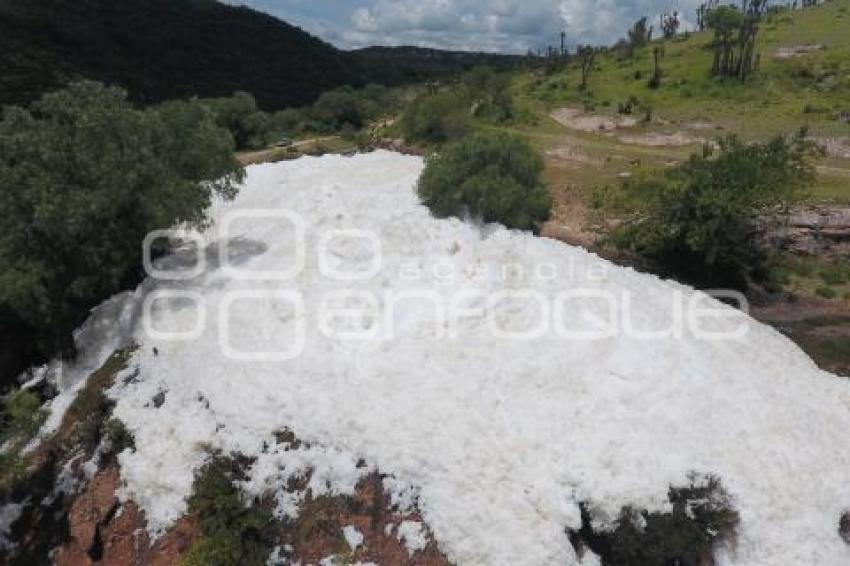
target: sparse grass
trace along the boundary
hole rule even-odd
[[[845,260],[831,260],[810,256],[799,256],[787,255],[782,258],[777,266],[779,276],[786,289],[790,292],[800,296],[817,297],[830,299],[845,298],[850,292],[850,264]]]

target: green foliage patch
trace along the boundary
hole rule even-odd
[[[510,228],[525,230],[538,230],[549,216],[552,205],[551,197],[541,179],[543,159],[525,139],[511,134],[491,132],[481,132],[445,146],[437,153],[428,158],[426,168],[419,181],[418,194],[436,217],[463,216],[469,215],[487,222],[499,222]]]
[[[265,532],[272,522],[271,513],[256,505],[247,506],[234,482],[245,479],[240,463],[236,459],[215,455],[196,475],[193,493],[189,500],[189,511],[199,519],[200,535],[182,560],[183,566],[230,566],[236,564],[247,566],[264,566],[272,548]]]
[[[72,330],[82,322],[90,308],[140,277],[141,242],[152,230],[168,228],[180,222],[203,225],[207,208],[215,195],[232,199],[244,173],[233,154],[234,146],[230,133],[216,124],[210,110],[199,102],[171,102],[141,111],[129,103],[124,91],[87,81],[45,96],[29,108],[6,107],[0,122],[0,246],[0,376],[8,379],[38,358],[73,352]]]
[[[471,129],[471,122],[469,106],[462,96],[454,91],[421,95],[411,102],[401,118],[401,129],[406,140],[410,142],[419,142],[429,144],[439,144],[459,139],[466,135]]]
[[[731,541],[735,534],[739,519],[728,496],[717,478],[710,477],[703,481],[694,481],[686,487],[670,487],[668,494],[671,510],[666,512],[651,512],[639,510],[627,506],[622,509],[613,529],[609,531],[594,531],[587,507],[582,505],[582,529],[570,533],[571,542],[580,551],[585,547],[590,547],[601,559],[603,566],[656,566],[713,564],[713,552],[716,545],[724,541]]]
[[[791,137],[778,137],[766,143],[745,144],[734,135],[721,139],[717,154],[707,146],[702,155],[692,155],[688,161],[666,172],[626,182],[623,189],[642,210],[638,216],[614,232],[611,240],[621,248],[630,250],[653,261],[658,272],[706,288],[724,287],[746,291],[752,283],[771,284],[770,258],[758,240],[757,224],[760,218],[785,209],[803,194],[815,177],[809,158],[818,151],[806,138],[806,131]]]

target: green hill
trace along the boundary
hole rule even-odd
[[[193,96],[209,97],[230,95],[237,90],[250,91],[266,110],[310,103],[323,91],[342,85],[363,86],[371,81],[391,85],[457,72],[480,62],[511,64],[516,58],[468,54],[456,56],[442,52],[424,52],[413,50],[342,51],[276,18],[247,8],[230,6],[211,0],[0,0],[0,104],[25,103],[73,79],[88,78],[125,87],[137,101],[150,102]]]
[[[698,150],[703,142],[732,132],[748,140],[764,140],[776,134],[793,132],[804,126],[828,149],[828,156],[818,164],[819,179],[811,197],[817,202],[850,202],[850,33],[850,0],[831,0],[815,7],[769,15],[761,24],[756,51],[760,60],[759,68],[748,81],[713,78],[710,72],[714,55],[712,31],[684,34],[669,40],[657,40],[627,56],[612,48],[599,53],[587,92],[580,91],[581,73],[579,62],[574,59],[560,69],[519,73],[513,88],[519,98],[545,115],[563,107],[595,119],[626,125],[603,134],[572,126],[568,118],[559,124],[546,118],[537,127],[524,129],[550,155],[567,155],[559,169],[551,173],[554,183],[578,185],[587,195],[602,185],[618,186],[620,178],[648,169],[664,168]],[[659,88],[650,88],[654,48],[663,46],[665,54],[661,63],[663,78]],[[619,112],[631,100],[634,104],[630,116]]]
[[[720,80],[711,77],[713,31],[681,35],[666,41],[657,40],[636,52],[633,57],[619,57],[612,49],[600,56],[590,82],[588,95],[578,92],[580,71],[575,63],[564,73],[556,73],[540,84],[526,83],[523,90],[534,98],[552,105],[582,102],[601,108],[608,107],[616,110],[619,104],[633,97],[651,106],[657,115],[669,120],[709,120],[713,123],[734,130],[744,126],[747,134],[759,137],[809,123],[823,135],[849,132],[850,114],[850,0],[831,0],[819,6],[802,10],[772,14],[761,24],[757,47],[761,67],[746,84],[733,79]],[[649,87],[653,66],[653,48],[663,44],[666,53],[662,61],[663,79],[659,89]]]

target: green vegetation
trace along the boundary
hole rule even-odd
[[[431,94],[424,94],[412,101],[402,117],[401,122],[401,129],[406,140],[410,142],[419,142],[429,144],[438,144],[459,139],[466,135],[471,127],[471,122],[467,104],[463,97],[453,91]]]
[[[724,287],[746,291],[752,283],[771,284],[772,274],[768,255],[757,239],[756,222],[759,216],[788,207],[813,180],[813,171],[808,161],[814,150],[804,131],[791,138],[778,137],[765,144],[745,144],[733,135],[720,140],[719,154],[714,157],[708,145],[703,155],[693,155],[689,161],[666,172],[625,183],[625,191],[642,209],[640,217],[620,228],[613,236],[614,243],[651,260],[659,272],[702,287]]]
[[[114,408],[114,401],[107,397],[106,390],[110,388],[119,372],[126,368],[134,348],[128,348],[117,351],[96,371],[89,376],[85,385],[68,408],[65,415],[64,420],[75,424],[69,432],[69,444],[93,453],[104,435],[116,434],[114,439],[124,443],[126,440],[117,428],[117,421],[111,423],[110,416]]]
[[[200,100],[202,104],[210,109],[218,125],[229,130],[235,141],[237,150],[261,150],[273,144],[291,143],[293,137],[336,133],[352,137],[379,118],[390,115],[400,108],[400,95],[397,89],[389,89],[380,85],[370,85],[356,91],[348,86],[324,92],[313,105],[301,108],[291,108],[272,114],[260,110],[253,96],[249,93],[239,92],[230,97]]]
[[[663,109],[663,119],[670,121],[710,121],[748,139],[764,138],[796,129],[805,124],[811,125],[813,135],[846,134],[846,122],[840,119],[841,113],[850,111],[850,43],[846,35],[846,27],[850,21],[850,0],[833,0],[817,7],[791,12],[780,17],[767,16],[761,24],[755,46],[755,55],[761,55],[759,69],[744,83],[737,81],[719,81],[710,75],[715,55],[715,38],[713,29],[665,40],[659,39],[635,50],[633,57],[623,57],[619,49],[606,49],[598,56],[589,94],[578,92],[581,81],[581,61],[576,58],[566,70],[539,82],[530,73],[517,85],[520,91],[549,107],[583,103],[588,97],[598,107],[606,100],[614,103],[634,97],[652,104],[657,109]],[[648,85],[653,65],[653,47],[661,44],[665,46],[664,83],[658,90]],[[791,49],[804,45],[824,47],[783,58],[775,56],[781,48]],[[803,114],[806,104],[825,110],[818,114]]]
[[[0,432],[0,442],[4,442],[18,438],[31,439],[37,434],[47,415],[46,411],[41,408],[41,401],[32,390],[21,389],[9,394],[4,402],[2,434]]]
[[[806,296],[817,295],[822,296],[827,295],[831,298],[836,298],[850,293],[850,263],[842,259],[836,259],[820,258],[816,256],[803,256],[787,255],[777,265],[777,273],[789,291]]]
[[[120,420],[113,418],[108,421],[105,426],[105,435],[108,439],[110,444],[110,452],[117,455],[128,449],[135,450],[135,440],[133,436],[126,427],[126,425]]]
[[[273,126],[271,117],[259,109],[253,96],[245,92],[237,92],[231,97],[204,100],[203,104],[211,110],[216,122],[219,126],[228,130],[233,137],[237,149],[260,149],[272,142]]]
[[[513,96],[510,90],[511,76],[505,73],[498,73],[487,67],[477,67],[464,76],[463,83],[466,98],[472,103],[473,115],[486,121],[499,124],[508,122],[514,118],[515,113]]]
[[[712,564],[714,547],[721,541],[729,541],[734,536],[738,521],[738,516],[718,479],[710,477],[704,482],[693,482],[687,487],[671,487],[668,494],[672,509],[668,512],[655,512],[639,511],[630,507],[623,508],[613,530],[597,532],[592,529],[590,517],[586,507],[582,507],[583,526],[581,530],[571,533],[571,540],[579,549],[586,545],[601,558],[603,566],[668,566],[672,564]]]
[[[3,0],[0,7],[0,104],[27,104],[47,92],[64,86],[71,80],[90,79],[126,88],[135,102],[151,103],[197,96],[207,98],[230,96],[235,91],[252,92],[264,110],[271,111],[312,104],[322,92],[346,85],[361,87],[373,82],[388,85],[408,84],[459,73],[477,65],[514,66],[520,58],[479,53],[460,53],[414,48],[376,48],[350,52],[342,51],[272,16],[243,7],[210,0],[81,0]]]
[[[631,29],[628,30],[628,42],[632,49],[642,48],[652,41],[653,31],[653,27],[648,24],[646,15],[634,23]]]
[[[400,92],[394,89],[389,89],[380,85],[369,85],[364,88],[355,90],[348,87],[339,88],[322,94],[313,106],[295,110],[289,110],[276,114],[274,118],[281,130],[291,135],[310,133],[323,134],[345,132],[354,132],[362,129],[379,118],[391,115],[401,108]]]
[[[509,134],[482,132],[445,146],[441,151],[428,158],[426,168],[419,182],[418,195],[437,217],[472,215],[486,222],[499,222],[508,227],[524,230],[537,230],[548,217],[552,206],[551,197],[541,179],[543,160],[525,139]]]
[[[834,285],[836,286],[850,283],[850,262],[844,261],[835,261],[823,266],[819,273],[820,278],[828,285]]]
[[[189,500],[189,512],[197,517],[201,534],[181,561],[184,566],[230,566],[236,564],[247,566],[264,565],[272,549],[266,531],[272,523],[272,514],[257,505],[246,506],[234,482],[245,479],[241,467],[236,459],[215,455],[196,475],[193,493]]]
[[[71,333],[86,317],[90,308],[139,277],[141,242],[149,232],[183,222],[201,225],[205,219],[205,211],[214,195],[232,199],[244,172],[234,157],[231,134],[216,125],[209,110],[198,102],[171,102],[144,110],[135,109],[120,90],[85,81],[43,97],[29,108],[6,107],[0,125],[0,220],[0,376],[8,380],[35,360],[50,357],[58,352],[73,353]]]
[[[5,495],[11,487],[25,472],[25,464],[20,455],[22,448],[36,436],[47,416],[46,411],[41,408],[42,403],[37,394],[30,390],[21,389],[9,393],[3,401],[0,411],[0,445],[5,446],[0,453],[0,495]]]
[[[430,145],[437,145],[462,138],[470,132],[476,122],[481,125],[505,125],[520,121],[532,122],[529,111],[516,105],[512,89],[512,75],[498,72],[488,67],[477,67],[461,77],[458,85],[430,90],[414,98],[405,109],[400,122],[401,133],[408,142]]]
[[[838,297],[838,292],[830,286],[826,285],[822,285],[816,289],[816,293],[819,297],[827,299],[834,299]]]

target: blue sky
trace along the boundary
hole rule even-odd
[[[694,13],[700,0],[361,0],[228,0],[232,4],[243,4],[272,14],[301,27],[341,48],[353,48],[374,45],[412,45],[453,49],[494,51],[523,53],[530,47],[534,48],[558,42],[560,30],[566,30],[569,44],[583,43],[608,44],[623,36],[630,23],[642,15],[647,15],[656,23],[660,13],[677,10],[682,14],[686,25],[694,20]]]

